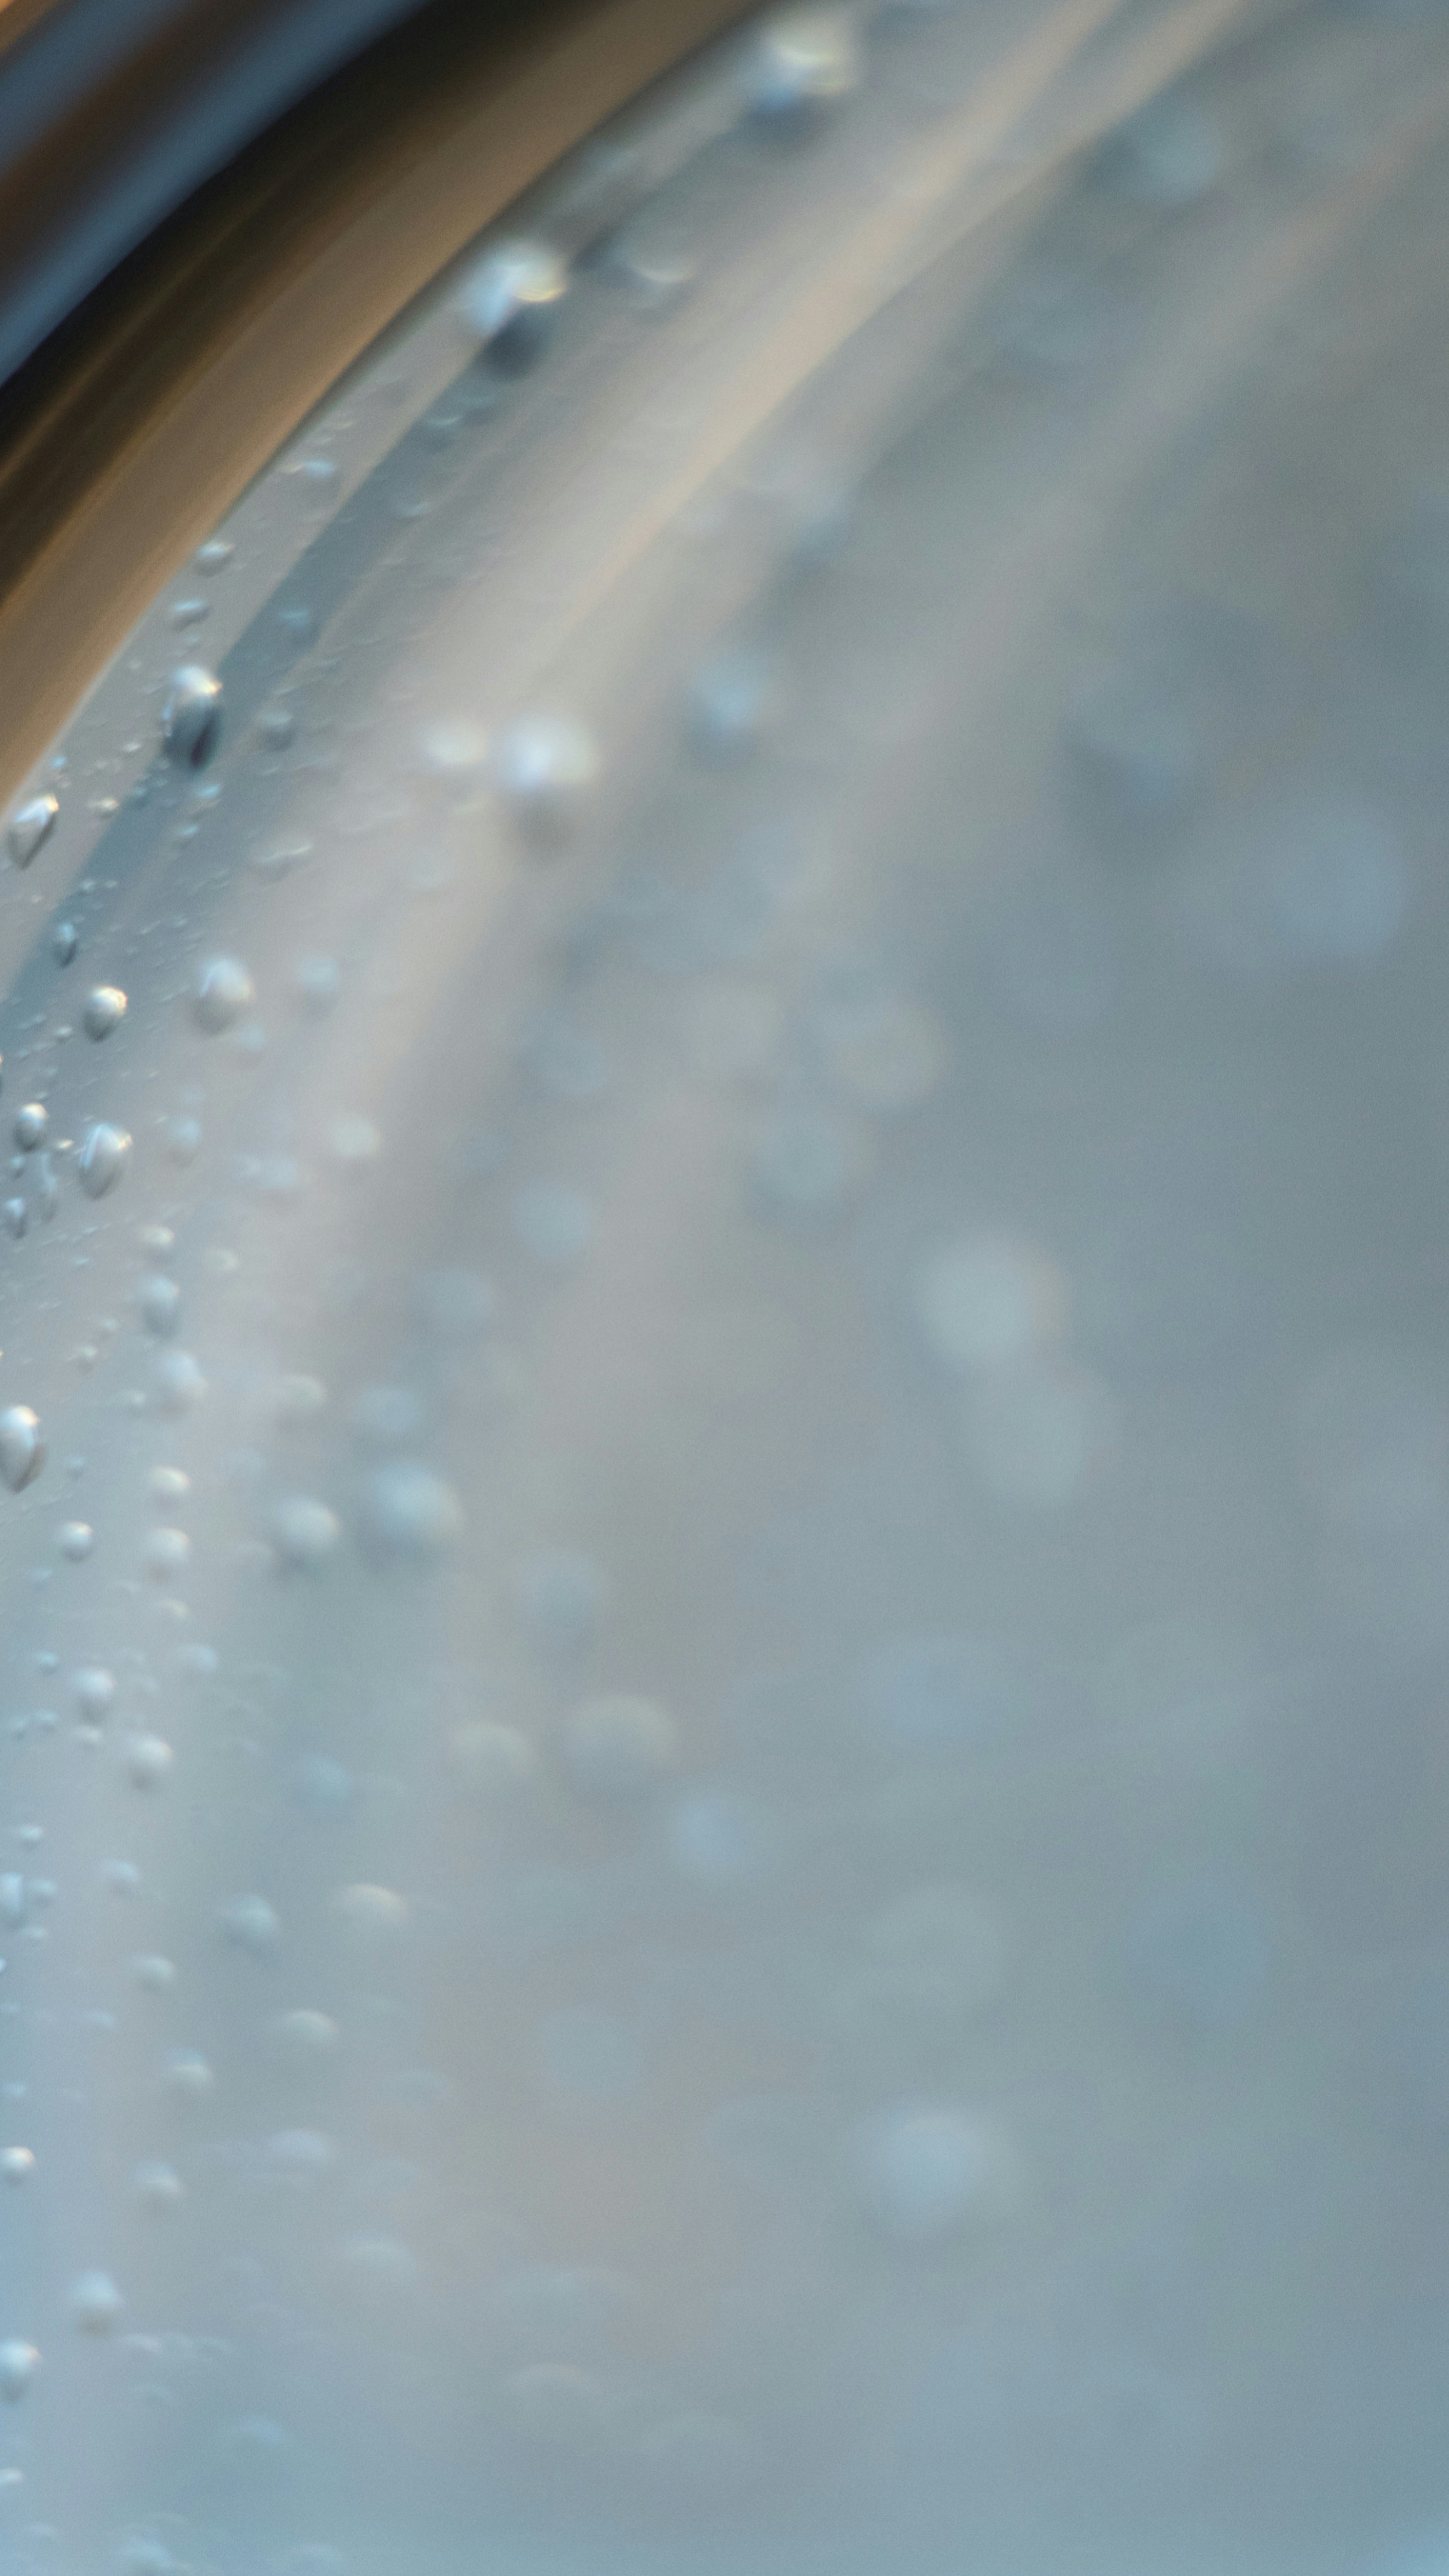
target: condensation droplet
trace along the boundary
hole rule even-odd
[[[99,1199],[119,1184],[128,1166],[133,1141],[127,1130],[99,1121],[88,1129],[76,1158],[76,1170],[82,1189],[90,1199]]]
[[[177,1972],[174,1962],[160,1954],[136,1954],[131,1961],[131,1973],[136,1984],[146,1991],[156,1993],[169,1992],[176,1984]]]
[[[149,1733],[138,1733],[130,1738],[125,1746],[124,1763],[126,1775],[133,1787],[148,1792],[161,1788],[174,1767],[174,1754],[171,1746],[160,1736]]]
[[[143,1324],[148,1332],[162,1338],[171,1336],[179,1327],[181,1303],[180,1291],[176,1283],[164,1275],[156,1274],[146,1281],[138,1300]]]
[[[40,2354],[34,2345],[18,2339],[11,2339],[0,2343],[0,2398],[13,2404],[25,2395],[40,2364]]]
[[[7,848],[15,868],[23,870],[28,868],[53,829],[59,813],[59,802],[53,794],[43,793],[20,808],[11,820],[7,832]]]
[[[180,1529],[163,1525],[152,1530],[146,1539],[143,1557],[145,1571],[152,1580],[168,1584],[178,1581],[185,1573],[190,1560],[191,1548],[189,1537]]]
[[[143,2161],[134,2168],[133,2185],[137,2199],[146,2211],[163,2216],[178,2206],[184,2197],[184,2187],[175,2169],[167,2163],[158,2161]]]
[[[404,1929],[410,1914],[406,1900],[393,1890],[371,1883],[356,1883],[341,1889],[336,1900],[337,1909],[352,1930],[363,1936],[389,1935]]]
[[[101,2336],[113,2332],[124,2311],[124,2302],[115,2281],[105,2271],[95,2270],[82,2273],[73,2284],[70,2296],[70,2309],[73,2320],[80,2330],[90,2335]]]
[[[290,1570],[308,1572],[317,1570],[335,1554],[341,1535],[339,1519],[328,1507],[316,1499],[300,1496],[287,1498],[277,1506],[272,1523],[272,1542],[281,1565]]]
[[[190,1411],[206,1395],[207,1383],[195,1356],[184,1351],[176,1350],[159,1354],[154,1365],[152,1377],[152,1400],[156,1410],[164,1415],[177,1416]]]
[[[22,1153],[30,1153],[42,1145],[48,1132],[49,1116],[44,1104],[33,1102],[23,1105],[15,1114],[12,1131],[15,1144]]]
[[[6,1200],[3,1204],[3,1217],[8,1232],[17,1240],[23,1238],[27,1230],[28,1214],[25,1200],[19,1197]]]
[[[457,1539],[463,1527],[462,1509],[455,1491],[435,1472],[416,1462],[399,1462],[379,1470],[369,1479],[364,1498],[363,1533],[374,1550],[393,1558],[422,1562],[437,1557]]]
[[[653,1701],[632,1694],[610,1693],[587,1699],[572,1713],[564,1731],[564,1752],[571,1778],[584,1794],[610,1801],[626,1802],[643,1796],[669,1775],[678,1761],[678,1731],[670,1715]]]
[[[806,9],[780,17],[764,27],[747,61],[746,100],[752,115],[787,133],[808,129],[855,88],[859,79],[859,56],[853,27],[845,13],[827,9]]]
[[[79,933],[75,925],[67,920],[56,924],[51,934],[51,948],[53,959],[58,967],[65,968],[75,961],[79,948]]]
[[[104,1720],[114,1703],[117,1686],[114,1674],[104,1667],[84,1667],[72,1676],[72,1695],[79,1713],[86,1723],[96,1725]]]
[[[27,2181],[34,2170],[36,2161],[34,2151],[22,2146],[13,2146],[0,2151],[0,2179],[12,2186],[18,2186]]]
[[[94,1530],[90,1525],[79,1521],[71,1521],[62,1524],[57,1534],[57,1543],[60,1553],[70,1562],[82,1562],[90,1556],[94,1547]]]
[[[111,1035],[125,1017],[127,1006],[126,994],[115,986],[98,986],[88,994],[82,1012],[82,1023],[86,1036],[99,1043]]]
[[[222,734],[222,688],[215,675],[199,663],[179,667],[173,674],[161,721],[161,738],[164,755],[174,766],[193,771],[204,769],[215,755]]]
[[[249,1894],[230,1900],[218,1911],[218,1925],[224,1937],[235,1946],[257,1957],[270,1956],[276,1949],[280,1939],[280,1923],[274,1908],[261,1895]]]
[[[230,1029],[252,1007],[255,997],[251,976],[243,963],[235,958],[222,956],[209,959],[199,970],[193,1001],[193,1015],[198,1025],[209,1034],[220,1034]]]
[[[499,737],[491,764],[494,783],[523,830],[535,840],[545,844],[564,837],[576,821],[582,803],[599,770],[599,755],[593,738],[582,726],[563,718],[536,716],[519,719]]]
[[[46,1451],[38,1418],[28,1406],[12,1406],[0,1414],[0,1476],[12,1492],[20,1491],[38,1475],[45,1462]]]
[[[499,244],[480,263],[466,283],[459,303],[463,319],[497,372],[511,377],[526,373],[542,356],[551,336],[557,311],[568,289],[568,271],[565,262],[548,245],[523,239]]]

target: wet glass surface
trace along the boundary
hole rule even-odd
[[[1434,6],[998,6],[769,19],[705,58],[554,177],[365,363],[173,583],[11,814],[0,904],[5,1188],[0,1255],[1,2566],[301,2576],[500,2569],[1431,2570],[1449,2515],[1449,1916],[1441,1800],[1449,1655],[1449,912],[1442,867],[1449,645],[1448,21]]]

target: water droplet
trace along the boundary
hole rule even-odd
[[[129,1738],[125,1747],[124,1764],[127,1778],[135,1789],[150,1792],[163,1786],[174,1766],[174,1754],[170,1745],[156,1734],[139,1733]]]
[[[48,1111],[41,1103],[32,1102],[24,1105],[16,1112],[12,1130],[15,1144],[22,1153],[32,1152],[42,1145],[47,1134],[49,1125]]]
[[[80,1716],[87,1724],[98,1725],[105,1719],[115,1700],[117,1686],[114,1674],[102,1667],[85,1667],[74,1672],[71,1683],[72,1695]]]
[[[173,1506],[184,1501],[190,1492],[190,1478],[185,1472],[173,1466],[159,1465],[151,1471],[148,1481],[148,1493],[153,1503],[164,1506]]]
[[[27,1406],[13,1406],[0,1413],[0,1476],[12,1492],[18,1492],[38,1475],[45,1462],[46,1451],[37,1415]]]
[[[39,2366],[40,2356],[36,2347],[21,2340],[14,2339],[0,2342],[0,2398],[13,2403],[24,2397]]]
[[[222,727],[222,691],[220,681],[205,667],[192,663],[174,671],[161,722],[161,739],[164,756],[175,766],[197,772],[209,764],[219,745]]]
[[[164,1275],[157,1274],[146,1280],[138,1300],[143,1326],[149,1333],[161,1338],[170,1337],[179,1328],[181,1304],[180,1290],[175,1282]]]
[[[218,1912],[218,1927],[228,1941],[256,1957],[270,1956],[276,1949],[280,1939],[280,1923],[274,1908],[260,1895],[248,1894],[229,1901]]]
[[[8,1232],[17,1240],[23,1238],[27,1229],[28,1216],[26,1204],[23,1198],[16,1197],[5,1201],[3,1205],[3,1217]]]
[[[340,1524],[335,1514],[318,1500],[295,1495],[279,1503],[272,1519],[272,1542],[281,1566],[291,1570],[307,1572],[318,1570],[335,1553],[340,1539]]]
[[[90,1525],[79,1521],[71,1521],[62,1524],[57,1534],[57,1543],[60,1553],[70,1562],[82,1562],[90,1556],[94,1547],[94,1531]]]
[[[146,2210],[158,2215],[164,2215],[178,2206],[184,2197],[184,2186],[174,2168],[165,2162],[148,2161],[137,2164],[133,2174],[133,2185],[137,2199]]]
[[[929,1347],[948,1367],[965,1375],[1015,1368],[1060,1341],[1067,1323],[1067,1293],[1061,1274],[1035,1250],[997,1237],[967,1238],[932,1256],[923,1266],[916,1282],[915,1305]]]
[[[489,739],[486,728],[474,720],[464,717],[436,719],[422,728],[417,738],[419,759],[428,775],[447,785],[462,789],[480,779],[487,762]]]
[[[453,1489],[433,1471],[420,1464],[401,1461],[380,1470],[369,1479],[364,1498],[363,1535],[380,1553],[400,1559],[426,1561],[439,1555],[460,1536],[463,1520],[461,1505]]]
[[[296,721],[294,711],[286,705],[272,705],[261,710],[256,720],[258,732],[267,748],[277,750],[287,749],[295,739]]]
[[[491,765],[495,785],[527,836],[544,845],[564,837],[578,819],[580,808],[599,771],[599,756],[593,738],[583,727],[566,719],[539,716],[522,718],[509,727],[496,744]]]
[[[449,1739],[449,1754],[466,1787],[485,1799],[514,1796],[536,1779],[538,1765],[535,1750],[520,1730],[491,1720],[466,1721],[455,1728]]]
[[[104,1864],[101,1875],[108,1892],[119,1897],[129,1899],[139,1895],[143,1884],[141,1873],[134,1863],[117,1858]]]
[[[177,1969],[171,1960],[158,1954],[138,1954],[131,1959],[131,1973],[136,1984],[149,1992],[159,1993],[171,1991],[177,1981]]]
[[[525,373],[545,353],[558,311],[568,287],[567,264],[546,244],[518,239],[497,245],[470,275],[460,300],[460,312],[497,372],[511,377]]]
[[[242,961],[229,957],[215,957],[203,964],[199,972],[193,1002],[193,1015],[198,1025],[209,1034],[219,1034],[229,1029],[252,1007],[255,997],[251,976]]]
[[[298,2008],[279,2016],[273,2027],[278,2042],[289,2057],[301,2064],[327,2059],[336,2051],[340,2037],[338,2026],[329,2016],[315,2009]]]
[[[362,1171],[377,1159],[382,1149],[382,1134],[374,1122],[364,1116],[352,1114],[335,1121],[329,1132],[328,1142],[333,1157],[345,1170]]]
[[[118,987],[102,985],[95,988],[88,994],[82,1012],[82,1024],[87,1036],[97,1042],[104,1040],[119,1026],[126,1013],[127,997]]]
[[[352,1429],[358,1438],[371,1448],[384,1450],[403,1446],[416,1439],[423,1427],[423,1411],[416,1397],[406,1388],[380,1386],[364,1390],[354,1405],[351,1416]]]
[[[162,2068],[163,2080],[168,2090],[183,2098],[200,2099],[214,2089],[215,2077],[209,2062],[200,2051],[184,2048],[175,2048],[167,2051]]]
[[[82,2273],[74,2283],[70,2295],[70,2308],[73,2321],[84,2333],[100,2336],[113,2332],[124,2311],[124,2302],[117,2286],[109,2274],[96,2270]]]
[[[313,1818],[326,1822],[332,1822],[348,1814],[355,1803],[355,1784],[347,1766],[332,1756],[316,1754],[305,1757],[297,1766],[295,1778],[298,1800]]]
[[[279,2131],[267,2139],[265,2150],[267,2165],[281,2178],[298,2186],[318,2180],[333,2170],[339,2158],[335,2141],[322,2132],[305,2129]]]
[[[24,1877],[20,1873],[6,1872],[0,1874],[0,1925],[12,1930],[17,1929],[26,1922],[28,1910]]]
[[[342,982],[341,970],[336,960],[325,955],[300,959],[294,970],[295,987],[305,1009],[314,1016],[322,1017],[333,1008],[340,994]]]
[[[23,2184],[34,2171],[36,2161],[34,2151],[22,2146],[13,2146],[0,2151],[0,2179],[12,2186]]]
[[[311,858],[313,845],[305,840],[288,844],[270,845],[253,853],[250,863],[255,873],[268,882],[278,882]]]
[[[562,1185],[539,1181],[524,1187],[513,1201],[512,1222],[520,1240],[538,1259],[556,1267],[564,1268],[582,1256],[592,1227],[592,1208],[585,1194]]]
[[[201,1149],[203,1138],[203,1132],[199,1122],[193,1118],[179,1116],[168,1123],[167,1133],[168,1151],[173,1162],[184,1167],[195,1160]]]
[[[859,77],[859,59],[854,30],[846,13],[827,9],[806,9],[780,17],[763,28],[747,61],[746,98],[749,110],[757,118],[788,134],[807,131],[856,87]]]
[[[336,1900],[337,1908],[352,1930],[363,1936],[391,1935],[401,1930],[407,1925],[409,1911],[406,1900],[394,1891],[374,1884],[358,1883],[341,1889]]]
[[[772,710],[773,674],[769,659],[759,651],[747,648],[725,653],[706,664],[697,675],[690,690],[686,715],[686,732],[694,749],[707,758],[724,761],[742,759],[756,747],[767,728]]]
[[[903,2107],[885,2113],[866,2131],[859,2148],[859,2170],[868,2210],[885,2234],[903,2244],[930,2244],[948,2236],[970,2219],[988,2215],[1001,2203],[1007,2168],[1002,2142],[986,2125],[955,2110]]]
[[[152,1373],[152,1399],[155,1409],[162,1414],[174,1416],[189,1412],[206,1395],[207,1383],[195,1356],[184,1351],[176,1350],[158,1354]]]
[[[67,920],[56,924],[52,932],[51,941],[52,955],[57,966],[64,969],[74,961],[79,949],[79,934],[75,925]]]
[[[609,1600],[609,1587],[604,1574],[590,1558],[578,1552],[553,1549],[530,1559],[518,1570],[517,1593],[520,1610],[538,1645],[547,1651],[567,1655],[578,1654],[591,1643]]]
[[[99,1121],[87,1130],[76,1158],[75,1166],[82,1189],[89,1198],[98,1199],[114,1188],[125,1174],[132,1150],[132,1139],[127,1130]]]
[[[1127,120],[1105,149],[1102,174],[1119,193],[1137,204],[1176,213],[1200,202],[1220,184],[1225,158],[1223,135],[1217,121],[1201,103],[1185,95],[1169,93],[1150,102]]]
[[[59,802],[53,794],[44,793],[20,808],[10,821],[7,832],[7,846],[12,862],[18,870],[28,868],[52,830],[59,814]]]
[[[232,542],[219,537],[213,537],[202,544],[197,550],[193,559],[197,570],[210,579],[226,568],[234,557],[235,547]]]
[[[161,1525],[150,1532],[145,1543],[143,1561],[146,1573],[153,1580],[169,1584],[179,1581],[188,1567],[191,1552],[190,1541],[186,1533],[176,1528]]]
[[[585,1794],[609,1801],[636,1800],[659,1784],[676,1766],[679,1751],[677,1729],[671,1716],[654,1702],[632,1694],[610,1693],[587,1699],[573,1713],[564,1730],[564,1753],[572,1779]]]

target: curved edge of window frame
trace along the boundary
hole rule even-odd
[[[743,0],[510,0],[481,17],[465,0],[442,0],[348,65],[197,193],[97,289],[0,394],[0,807],[9,801],[170,576],[325,395],[470,241],[598,125],[750,12]]]

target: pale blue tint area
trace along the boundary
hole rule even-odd
[[[743,31],[547,184],[342,388],[165,594],[15,811],[0,898],[5,1183],[0,1251],[0,2569],[38,2576],[1437,2576],[1449,2547],[1449,888],[1449,16],[1435,7],[962,5],[772,19]]]

